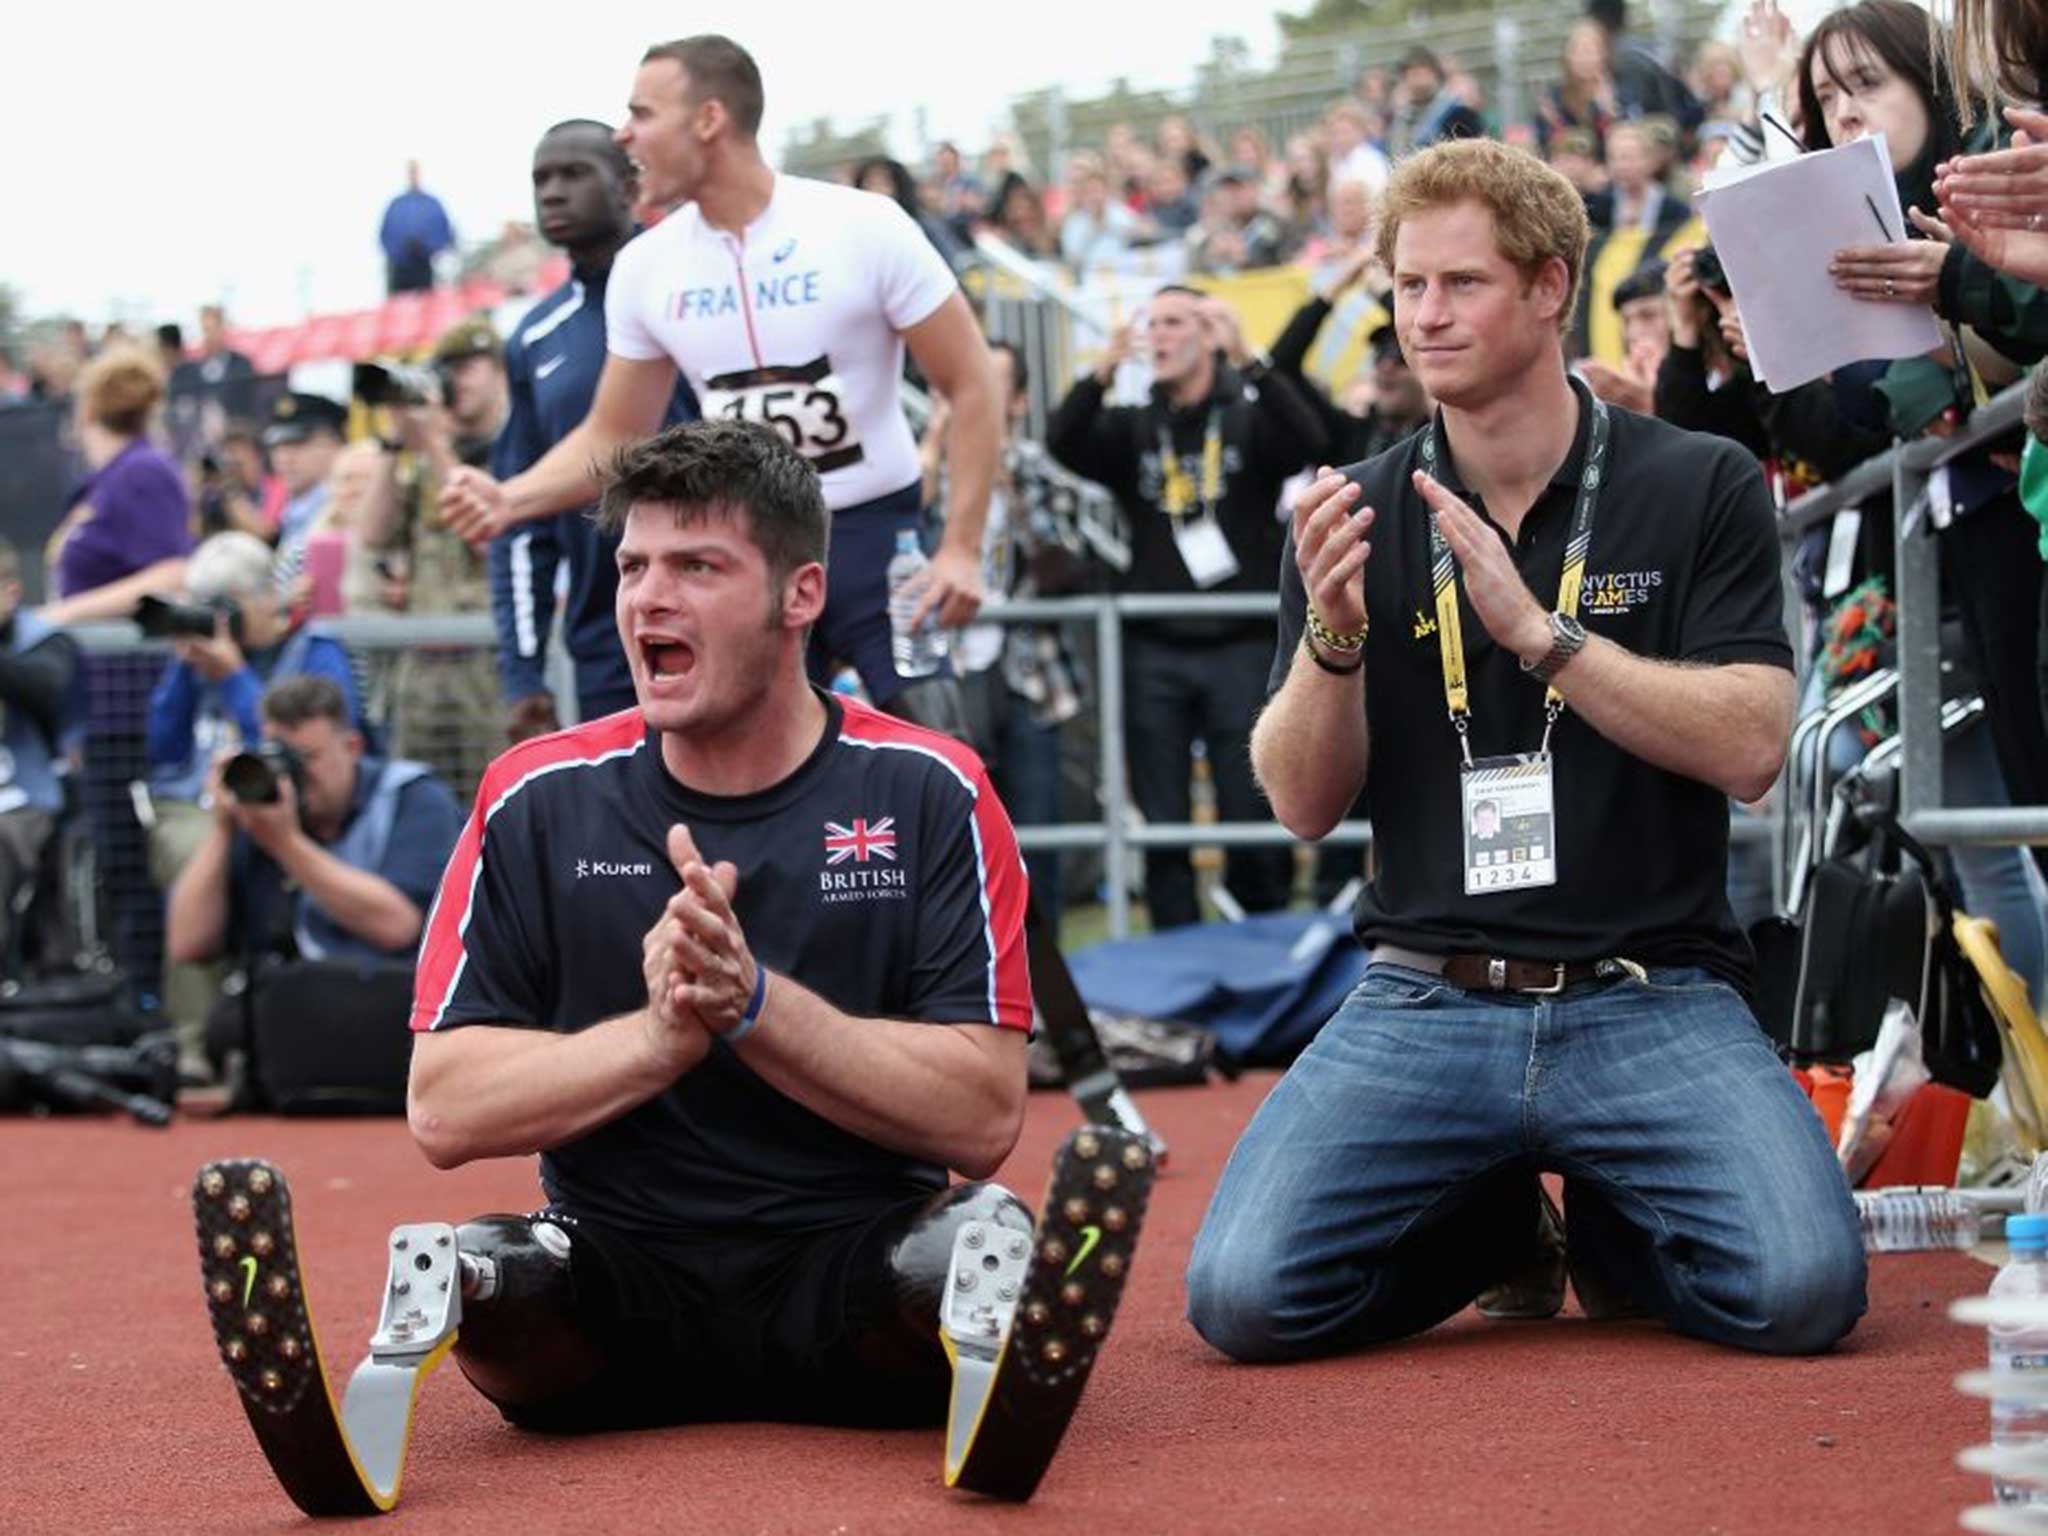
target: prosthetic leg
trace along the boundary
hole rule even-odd
[[[1044,917],[1035,892],[1028,895],[1025,921],[1028,961],[1036,1006],[1068,1088],[1091,1124],[1117,1127],[1146,1139],[1157,1162],[1165,1163],[1168,1146],[1144,1119],[1103,1050],[1059,946],[1057,933]],[[956,678],[946,676],[921,679],[901,689],[884,708],[888,713],[974,745]]]
[[[391,1234],[385,1297],[377,1329],[338,1406],[323,1362],[297,1255],[290,1195],[280,1172],[261,1160],[237,1160],[204,1165],[195,1180],[194,1206],[208,1306],[220,1352],[262,1450],[288,1495],[309,1516],[366,1515],[391,1510],[398,1498],[413,1413],[423,1383],[453,1347],[461,1317],[461,1290],[454,1229],[444,1223],[401,1226]]]
[[[1146,1138],[1117,1128],[1090,1126],[1072,1133],[1058,1151],[1036,1230],[1030,1238],[996,1222],[964,1221],[955,1235],[949,1284],[941,1310],[941,1338],[954,1370],[944,1461],[945,1483],[1013,1502],[1030,1499],[1058,1448],[1115,1314],[1129,1271],[1156,1169]]]
[[[486,1217],[464,1225],[410,1224],[393,1229],[381,1316],[368,1351],[338,1399],[322,1352],[297,1252],[290,1191],[280,1170],[259,1159],[205,1164],[195,1179],[193,1199],[204,1286],[217,1344],[264,1456],[293,1503],[314,1517],[388,1513],[398,1501],[414,1411],[426,1379],[456,1347],[466,1301],[475,1303],[473,1326],[456,1358],[470,1382],[517,1422],[523,1408],[574,1393],[597,1379],[603,1359],[571,1322],[567,1233],[544,1218]],[[1155,1162],[1144,1139],[1116,1129],[1087,1127],[1072,1134],[1057,1154],[1042,1216],[1033,1229],[1023,1205],[995,1186],[958,1186],[905,1230],[886,1256],[894,1307],[926,1342],[935,1330],[954,1372],[943,1470],[946,1483],[1010,1500],[1028,1500],[1056,1452],[1111,1324],[1128,1273],[1153,1180]]]
[[[292,1501],[310,1516],[365,1515],[389,1511],[397,1503],[414,1410],[426,1379],[464,1338],[456,1361],[476,1388],[512,1417],[534,1397],[560,1397],[596,1379],[602,1358],[569,1321],[568,1236],[546,1219],[490,1215],[457,1228],[443,1223],[410,1224],[393,1229],[381,1319],[339,1402],[322,1352],[297,1253],[290,1192],[281,1171],[258,1159],[206,1164],[196,1178],[193,1197],[205,1289],[218,1347],[264,1454]],[[464,1328],[464,1300],[478,1303],[471,1328]]]

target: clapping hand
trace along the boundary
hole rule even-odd
[[[672,1004],[691,1013],[713,1034],[724,1034],[739,1025],[753,994],[759,972],[731,903],[739,884],[736,866],[729,862],[706,863],[685,825],[671,826],[667,841],[669,855],[682,880],[682,889],[671,899],[667,911],[674,919]]]
[[[1325,465],[1297,501],[1291,518],[1296,561],[1310,606],[1325,625],[1340,634],[1353,634],[1366,628],[1367,616],[1362,573],[1372,551],[1366,538],[1375,518],[1374,510],[1361,504],[1361,487]]]
[[[1428,474],[1417,470],[1412,479],[1418,491],[1436,514],[1438,526],[1460,568],[1473,611],[1495,642],[1518,657],[1533,661],[1548,652],[1552,638],[1548,613],[1523,581],[1501,536],[1463,501]]]
[[[1936,166],[1935,192],[1942,213],[1939,222],[1915,211],[1909,214],[1923,230],[1962,245],[1987,265],[2036,285],[2048,284],[2048,113],[2008,107],[2007,118],[2016,128],[2010,149],[1958,158]]]

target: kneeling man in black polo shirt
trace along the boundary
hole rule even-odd
[[[1282,630],[1271,701],[1253,736],[1254,763],[1281,820],[1302,836],[1322,836],[1365,791],[1376,836],[1375,875],[1356,916],[1373,961],[1364,980],[1265,1102],[1233,1153],[1196,1241],[1187,1278],[1191,1322],[1235,1359],[1271,1361],[1323,1355],[1410,1334],[1452,1316],[1513,1267],[1536,1219],[1535,1171],[1563,1173],[1574,1267],[1687,1334],[1759,1351],[1817,1352],[1846,1334],[1864,1310],[1865,1264],[1854,1207],[1822,1127],[1743,1001],[1751,958],[1724,898],[1729,798],[1757,798],[1778,773],[1795,703],[1772,510],[1755,463],[1735,446],[1601,404],[1566,372],[1562,354],[1589,236],[1580,198],[1563,178],[1522,152],[1476,139],[1432,148],[1405,162],[1390,183],[1379,233],[1405,355],[1441,412],[1428,429],[1379,457],[1319,480],[1297,509],[1282,572]]]

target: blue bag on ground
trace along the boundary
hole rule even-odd
[[[1299,1054],[1362,978],[1367,961],[1346,917],[1325,913],[1282,912],[1176,928],[1159,934],[1100,944],[1070,955],[1071,970],[1083,999],[1094,1008],[1198,1025],[1215,1033],[1219,1055],[1229,1067],[1285,1065]]]

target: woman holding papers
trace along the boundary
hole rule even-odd
[[[1991,269],[1933,217],[1935,168],[1992,139],[1998,127],[1979,110],[1974,131],[1966,129],[1964,106],[1951,87],[1939,36],[1922,8],[1902,0],[1862,0],[1825,18],[1804,46],[1796,79],[1807,148],[1820,151],[1881,132],[1913,231],[1879,228],[1888,218],[1873,208],[1871,243],[1834,252],[1830,266],[1841,289],[1869,302],[1928,305],[1945,324],[1949,344],[1931,355],[1837,370],[1826,415],[1839,421],[1830,429],[1806,411],[1803,425],[1836,442],[1854,430],[1909,436],[1950,433],[1977,401],[2048,351],[2048,298],[2039,288]],[[2043,576],[2029,519],[2019,504],[2011,445],[1996,443],[1960,455],[1935,484],[1942,504],[1933,509],[1947,592],[1969,596],[1957,605],[1968,663],[1985,698],[1995,756],[1966,738],[1951,750],[1948,774],[1954,803],[2048,802],[2048,746],[2032,676]],[[2032,985],[2042,985],[2039,901],[2028,894],[2020,854],[1981,849],[1963,856],[1967,900],[2026,925],[2011,947],[2034,954]],[[1879,571],[1889,567],[1888,518],[1865,518],[1866,553]]]
[[[1822,150],[1881,132],[1892,162],[1901,202],[1917,232],[1930,238],[1913,240],[1873,211],[1872,243],[1836,252],[1833,266],[1839,286],[1863,299],[1931,306],[1941,318],[1968,329],[2008,360],[2003,365],[1980,350],[1971,354],[1972,364],[2009,379],[2048,350],[2048,298],[2038,286],[2001,274],[1956,241],[1934,215],[1936,169],[2006,136],[1994,120],[1956,94],[1925,10],[1907,0],[1863,0],[1822,20],[1801,54],[1797,84],[1807,147]]]

